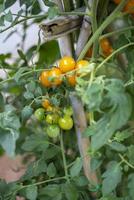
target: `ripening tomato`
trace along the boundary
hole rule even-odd
[[[61,74],[62,76],[61,70],[59,68],[53,67],[49,72],[48,77],[52,79],[51,81],[51,85],[53,86],[57,86],[61,84],[62,83],[62,79]]]
[[[87,52],[86,55],[86,57],[91,58],[92,57],[93,49],[94,48],[90,47]]]
[[[58,123],[61,129],[65,130],[69,130],[72,129],[73,125],[73,119],[69,116],[65,115],[67,116],[64,116],[60,118],[59,119]]]
[[[67,75],[67,79],[68,83],[72,86],[75,86],[76,84],[76,75]]]
[[[127,12],[131,14],[134,14],[134,0],[129,0],[126,4],[123,10],[123,11]],[[121,1],[122,0],[112,0],[117,4],[119,4]]]
[[[129,0],[126,5],[125,4],[124,11],[125,11],[131,14],[134,14],[134,0]]]
[[[54,124],[58,123],[59,117],[59,115],[57,114],[48,114],[45,119],[45,121],[49,124]]]
[[[45,117],[45,110],[43,108],[39,108],[34,112],[34,116],[35,116],[37,120],[42,121]]]
[[[40,83],[44,86],[47,87],[51,87],[51,84],[49,80],[48,79],[49,75],[49,71],[43,71],[40,76],[39,79]]]
[[[100,41],[100,46],[104,55],[107,57],[108,56],[113,52],[113,49],[108,39],[106,38],[102,39]]]
[[[71,71],[75,69],[75,61],[72,57],[66,56],[62,58],[59,62],[59,67],[63,74],[64,73]]]
[[[58,125],[52,124],[53,125],[49,125],[46,129],[46,132],[49,137],[54,138],[58,137],[60,133],[60,129]]]
[[[65,107],[63,111],[66,117],[67,116],[72,116],[73,114],[73,110],[71,106],[67,106],[69,107]]]
[[[51,106],[51,104],[49,100],[48,99],[44,99],[42,102],[42,106],[46,109],[50,107],[48,106]]]
[[[86,60],[79,60],[76,65],[76,69],[81,69],[84,67],[87,67],[89,64],[90,63]],[[77,75],[80,75],[79,70],[78,70]]]
[[[121,1],[122,0],[112,0],[117,4],[119,4]]]

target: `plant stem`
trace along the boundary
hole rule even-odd
[[[92,13],[92,29],[94,35],[97,29],[97,21],[96,17],[97,13],[98,0],[94,1],[93,1],[91,13]],[[96,40],[93,45],[93,52],[92,56],[93,60],[97,58],[96,57],[98,52],[98,41]]]
[[[114,35],[121,34],[127,31],[132,30],[134,29],[134,26],[130,26],[128,27],[122,28],[118,30],[110,32],[111,33],[102,34],[104,35],[100,36],[99,40],[103,39],[104,38],[110,37]]]
[[[130,168],[134,169],[134,166],[127,161],[121,154],[118,154],[122,161],[123,162],[127,164]]]
[[[85,46],[78,58],[78,60],[84,59],[83,58],[85,55],[87,51],[91,46],[96,39],[97,41],[97,39],[108,25],[118,16],[120,9],[121,11],[124,6],[126,2],[126,0],[122,0],[121,2],[116,8],[107,18],[101,25],[93,35]]]
[[[90,11],[91,9],[87,0],[84,0],[85,5],[88,9],[90,13]]]
[[[69,182],[69,178],[67,164],[66,159],[64,146],[63,137],[63,133],[61,132],[60,138],[60,142],[62,155],[64,168],[65,174],[65,176],[68,182]]]
[[[116,50],[105,59],[103,59],[105,60],[101,62],[96,69],[96,71],[99,69],[109,60],[116,54],[122,50],[130,46],[133,46],[134,45],[134,41],[133,43],[130,43],[125,45],[121,47]]]

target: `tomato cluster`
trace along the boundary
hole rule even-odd
[[[48,136],[52,138],[56,138],[60,133],[60,129],[67,131],[73,128],[73,124],[72,113],[73,115],[72,107],[69,106],[62,108],[62,110],[58,107],[53,107],[48,99],[44,99],[42,103],[42,107],[38,108],[35,112],[34,114],[36,119],[41,122],[42,120],[46,126],[46,127],[45,131]]]
[[[127,12],[131,14],[134,14],[134,0],[129,0],[126,4],[124,8],[124,12]],[[119,4],[121,1],[122,0],[112,0],[117,4]]]
[[[102,53],[104,56],[104,57],[108,57],[113,51],[113,49],[111,45],[109,40],[106,38],[104,38],[100,40],[100,46]],[[88,58],[92,57],[92,53],[93,51],[92,47],[90,48],[89,49],[86,54],[86,57],[90,57]]]
[[[77,62],[71,57],[67,56],[66,56],[61,59],[60,59],[58,67],[52,67],[52,68],[48,70],[44,70],[41,74],[39,78],[40,83],[45,87],[49,88],[54,86],[58,86],[62,84],[63,78],[64,77],[65,77],[67,81],[70,86],[75,86],[76,84],[76,78],[81,74],[78,72],[80,68],[84,67],[89,65],[89,62],[86,60],[81,60]]]

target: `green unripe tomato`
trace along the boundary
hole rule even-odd
[[[72,129],[73,125],[73,119],[69,116],[65,115],[64,117],[59,118],[58,125],[59,123],[60,128],[64,130],[68,130]]]
[[[53,125],[49,125],[46,129],[46,132],[49,137],[54,138],[58,137],[60,133],[60,129],[58,125],[52,124]]]
[[[49,124],[57,124],[59,119],[59,115],[57,114],[48,114],[46,117],[45,121]]]
[[[45,115],[45,110],[42,108],[38,108],[34,113],[35,118],[40,121],[42,121],[44,119]]]
[[[65,107],[63,111],[65,115],[70,116],[74,115],[73,114],[73,110],[71,106],[67,106],[69,107]]]

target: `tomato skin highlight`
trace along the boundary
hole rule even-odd
[[[42,108],[38,108],[34,113],[35,118],[39,121],[42,121],[45,117],[45,110]]]
[[[58,86],[62,83],[62,79],[61,74],[62,76],[61,70],[59,68],[53,67],[49,72],[48,77],[54,79],[51,81],[51,85],[54,86]]]
[[[59,62],[59,67],[62,73],[65,73],[71,71],[75,69],[75,61],[72,57],[66,56],[62,58]]]
[[[54,138],[58,137],[60,134],[60,129],[58,125],[53,124],[51,125],[50,125],[46,128],[46,132],[49,137]]]
[[[58,114],[48,114],[45,119],[45,121],[49,124],[57,124],[59,119],[59,118]]]
[[[47,87],[51,87],[51,83],[48,79],[49,75],[49,71],[43,71],[40,76],[39,78],[39,82],[44,86]]]
[[[68,130],[72,129],[73,125],[73,119],[69,116],[64,116],[60,118],[59,119],[58,123],[60,127],[60,128],[64,130]]]

